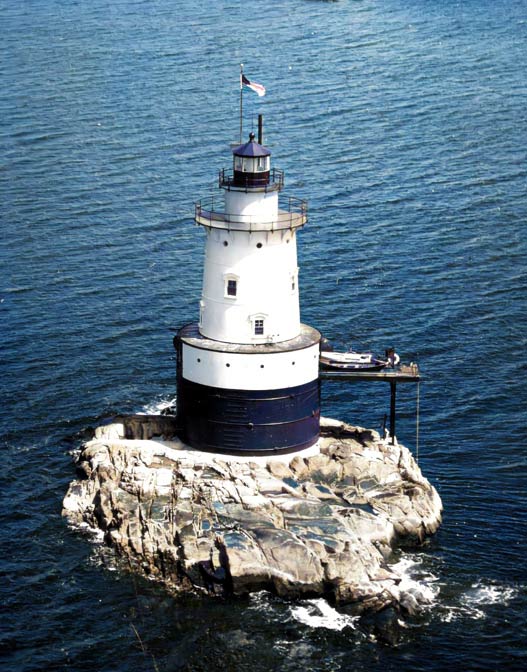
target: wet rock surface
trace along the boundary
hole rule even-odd
[[[133,416],[96,429],[95,438],[84,445],[77,459],[79,479],[72,482],[63,503],[63,513],[72,525],[92,527],[103,532],[105,542],[134,569],[176,590],[200,590],[216,594],[241,594],[266,588],[288,597],[323,595],[339,603],[355,603],[361,608],[381,609],[392,604],[413,612],[419,606],[420,596],[403,590],[400,576],[386,563],[395,544],[406,538],[419,542],[437,530],[441,520],[441,500],[404,446],[382,441],[376,432],[328,420],[321,420],[321,438],[315,447],[294,455],[242,459],[193,451],[174,438],[173,418],[165,416]]]

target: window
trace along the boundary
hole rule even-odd
[[[236,300],[238,294],[238,290],[239,276],[231,272],[228,272],[223,275],[224,289],[224,297],[230,300]]]
[[[297,287],[298,273],[298,268],[290,275],[291,283],[291,291],[294,293]]]
[[[266,320],[268,317],[268,315],[264,313],[257,313],[248,316],[251,325],[252,337],[255,341],[260,342],[272,338],[269,332],[269,324],[266,325]]]

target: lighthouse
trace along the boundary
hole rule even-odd
[[[262,121],[259,117],[258,141],[251,132],[248,141],[232,149],[232,167],[219,171],[220,196],[201,200],[195,205],[195,221],[205,231],[205,255],[202,292],[199,308],[199,321],[182,327],[174,339],[177,356],[177,413],[181,439],[193,448],[215,452],[267,454],[300,450],[314,444],[318,440],[320,409],[319,355],[320,332],[300,322],[297,250],[297,231],[307,223],[307,205],[305,200],[283,196],[284,172],[271,166],[271,152],[263,144]]]

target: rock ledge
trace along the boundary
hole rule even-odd
[[[135,569],[175,590],[201,590],[217,594],[242,594],[264,588],[289,597],[323,595],[338,603],[357,603],[359,607],[377,610],[392,604],[414,612],[422,596],[402,588],[401,577],[386,564],[394,545],[405,538],[420,541],[436,531],[441,521],[441,500],[404,446],[389,444],[373,431],[322,418],[320,440],[313,448],[292,455],[267,457],[238,457],[210,454],[192,450],[173,437],[170,416],[133,416],[96,429],[95,438],[84,445],[77,460],[80,478],[71,483],[63,504],[63,514],[73,526],[89,526],[103,532],[105,541]]]

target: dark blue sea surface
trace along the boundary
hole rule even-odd
[[[134,670],[523,670],[527,668],[527,448],[526,444],[527,306],[527,0],[312,1],[71,0],[0,1],[2,36],[0,43],[0,288],[1,578],[0,665],[7,671],[61,670],[119,672]],[[170,329],[197,319],[204,235],[192,222],[193,202],[217,189],[217,170],[230,165],[229,143],[238,139],[239,65],[243,61],[247,76],[267,86],[266,98],[244,93],[244,134],[255,128],[258,111],[265,115],[265,134],[275,165],[286,171],[286,193],[309,200],[310,222],[298,237],[302,317],[339,345],[382,351],[392,344],[404,359],[421,365],[419,443],[416,439],[416,388],[399,386],[398,439],[419,454],[420,466],[439,491],[445,507],[443,527],[423,548],[401,550],[395,557],[407,577],[431,593],[432,607],[414,618],[358,619],[321,601],[288,602],[265,593],[227,602],[196,597],[170,597],[162,588],[117,568],[111,555],[87,535],[69,529],[60,515],[62,498],[75,473],[71,455],[84,431],[112,413],[160,408],[175,396],[175,366]],[[390,404],[386,386],[323,384],[323,414],[379,429]]]

